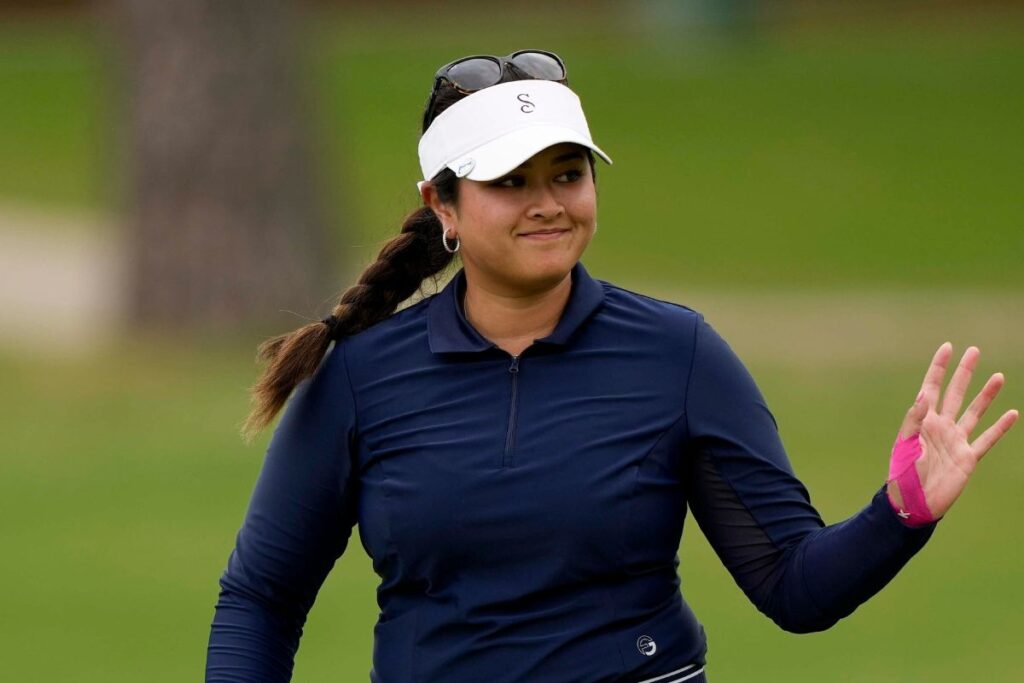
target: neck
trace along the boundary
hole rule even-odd
[[[472,282],[467,276],[464,310],[467,319],[480,334],[511,354],[516,356],[531,345],[534,339],[543,338],[553,332],[568,301],[572,285],[571,272],[557,284],[547,290],[518,295],[509,295]]]

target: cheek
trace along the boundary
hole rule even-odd
[[[464,216],[463,225],[463,230],[469,237],[472,242],[481,244],[494,243],[504,236],[506,240],[517,224],[517,213],[515,207],[505,207],[499,202],[488,202],[470,214]]]
[[[570,214],[581,220],[593,220],[596,214],[596,188],[591,181],[581,187],[575,192],[565,198],[565,205]]]
[[[593,206],[587,206],[575,207],[570,213],[571,220],[578,226],[582,228],[592,230],[596,222],[596,212]]]
[[[515,225],[514,220],[500,214],[493,210],[465,216],[460,229],[460,236],[464,245],[464,252],[463,257],[472,259],[475,255],[477,261],[490,261],[499,260],[506,257],[511,247],[511,234]]]

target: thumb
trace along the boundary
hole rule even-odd
[[[921,426],[928,411],[928,404],[925,400],[925,393],[923,389],[918,395],[913,405],[909,408],[899,431],[899,438],[904,439],[920,432]]]

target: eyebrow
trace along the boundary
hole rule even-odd
[[[583,159],[584,157],[583,153],[579,151],[573,151],[560,155],[552,160],[552,164],[556,164],[565,161],[575,159]],[[516,168],[516,169],[530,168],[531,164],[529,162],[525,162]]]

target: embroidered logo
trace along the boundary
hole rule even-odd
[[[517,96],[517,100],[522,103],[523,103],[520,109],[523,113],[531,113],[536,109],[535,104],[528,99],[529,95],[528,93],[522,93]]]
[[[655,641],[650,636],[642,635],[637,639],[637,647],[641,654],[649,657],[655,654],[657,647]]]

